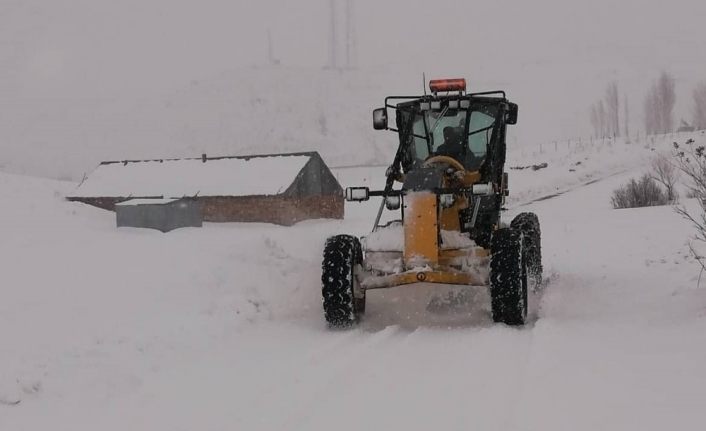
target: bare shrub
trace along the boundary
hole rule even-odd
[[[690,199],[694,198],[698,198],[699,196],[698,192],[697,192],[693,190],[687,190],[686,194],[686,198]]]
[[[611,198],[611,202],[614,209],[631,208],[665,205],[670,203],[667,195],[650,175],[645,174],[638,180],[632,179],[626,184],[615,190]]]
[[[663,186],[666,192],[667,198],[670,203],[675,203],[678,199],[678,194],[676,187],[679,172],[677,168],[667,156],[660,154],[654,158],[651,165],[653,172],[652,179],[654,180]]]
[[[688,139],[685,143],[681,145],[675,142],[674,145],[674,158],[676,166],[687,179],[687,196],[700,198],[701,202],[706,196],[706,151],[705,147],[701,145],[697,145],[693,139]],[[704,210],[706,210],[706,206],[702,205]]]
[[[696,231],[695,240],[702,242],[706,242],[706,148],[701,145],[696,145],[694,139],[689,139],[682,145],[674,142],[674,157],[677,167],[688,180],[687,187],[687,196],[696,198],[701,210],[698,214],[690,213],[684,206],[676,207],[676,211],[683,217],[692,223]],[[702,271],[706,269],[706,258],[698,253],[691,242],[689,245],[691,253],[695,260],[701,265]]]

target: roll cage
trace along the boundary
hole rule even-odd
[[[426,143],[429,155],[433,154],[434,148],[440,144],[434,141],[434,125],[424,119],[424,133],[413,129],[414,119],[425,112],[437,112],[442,116],[449,112],[457,111],[476,112],[480,111],[493,114],[493,121],[491,125],[475,130],[469,130],[471,123],[471,115],[465,115],[463,127],[462,143],[464,151],[469,151],[468,140],[471,135],[485,131],[489,133],[482,165],[475,167],[481,174],[482,181],[501,183],[506,150],[505,146],[506,124],[516,124],[517,114],[517,105],[508,101],[504,91],[490,91],[465,94],[461,92],[457,94],[412,96],[389,96],[385,98],[384,111],[384,125],[376,128],[398,132],[399,144],[394,160],[387,173],[387,181],[384,194],[391,192],[395,177],[401,171],[408,172],[414,169],[418,164],[413,155],[414,145],[422,140]],[[387,112],[388,108],[396,112],[396,127],[387,127]]]

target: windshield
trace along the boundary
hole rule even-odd
[[[495,121],[496,107],[491,105],[484,105],[480,106],[473,106],[469,109],[446,109],[435,111],[424,111],[415,113],[412,124],[413,144],[409,150],[409,157],[415,164],[422,162],[431,156],[438,155],[450,156],[462,162],[467,169],[477,170],[484,160],[491,140]]]

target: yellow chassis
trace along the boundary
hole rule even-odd
[[[475,274],[460,272],[424,270],[421,271],[410,271],[398,274],[385,275],[381,276],[370,276],[365,278],[361,283],[361,287],[365,290],[380,289],[417,283],[428,283],[483,286],[488,283]]]
[[[490,252],[486,249],[473,249],[471,254],[464,250],[442,250],[439,257],[441,268],[434,269],[430,268],[426,268],[414,269],[396,274],[376,275],[364,275],[360,281],[360,287],[364,290],[380,289],[417,283],[427,283],[461,285],[484,286],[488,284],[488,280],[477,273],[458,270],[446,265],[451,263],[453,259],[461,257],[468,257],[482,259],[487,259]]]
[[[468,199],[464,196],[456,196],[455,202],[449,207],[444,208],[439,205],[437,195],[430,191],[418,191],[406,194],[404,209],[404,248],[401,254],[404,267],[407,271],[396,273],[362,273],[359,279],[360,289],[365,290],[386,288],[417,283],[427,283],[483,286],[488,285],[487,276],[467,271],[469,262],[487,262],[489,250],[481,248],[455,248],[445,249],[439,240],[439,229],[450,231],[461,231],[459,211],[468,207]],[[481,177],[480,172],[466,172],[459,162],[449,156],[435,156],[426,161],[426,165],[433,163],[444,163],[454,167],[464,175],[455,179],[465,186],[477,183]]]

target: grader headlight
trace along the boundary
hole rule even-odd
[[[385,199],[385,204],[387,209],[390,210],[397,210],[400,208],[401,204],[401,197],[399,196],[387,196]]]
[[[485,184],[474,184],[472,187],[472,194],[476,196],[481,196],[485,195],[486,196],[493,195],[495,191],[494,188],[493,183],[489,183]]]
[[[368,201],[370,193],[368,187],[350,187],[345,190],[345,199],[348,201],[357,201],[359,202],[364,201]]]
[[[453,194],[441,194],[439,197],[439,202],[442,208],[449,208],[453,206],[455,202],[455,198]]]

